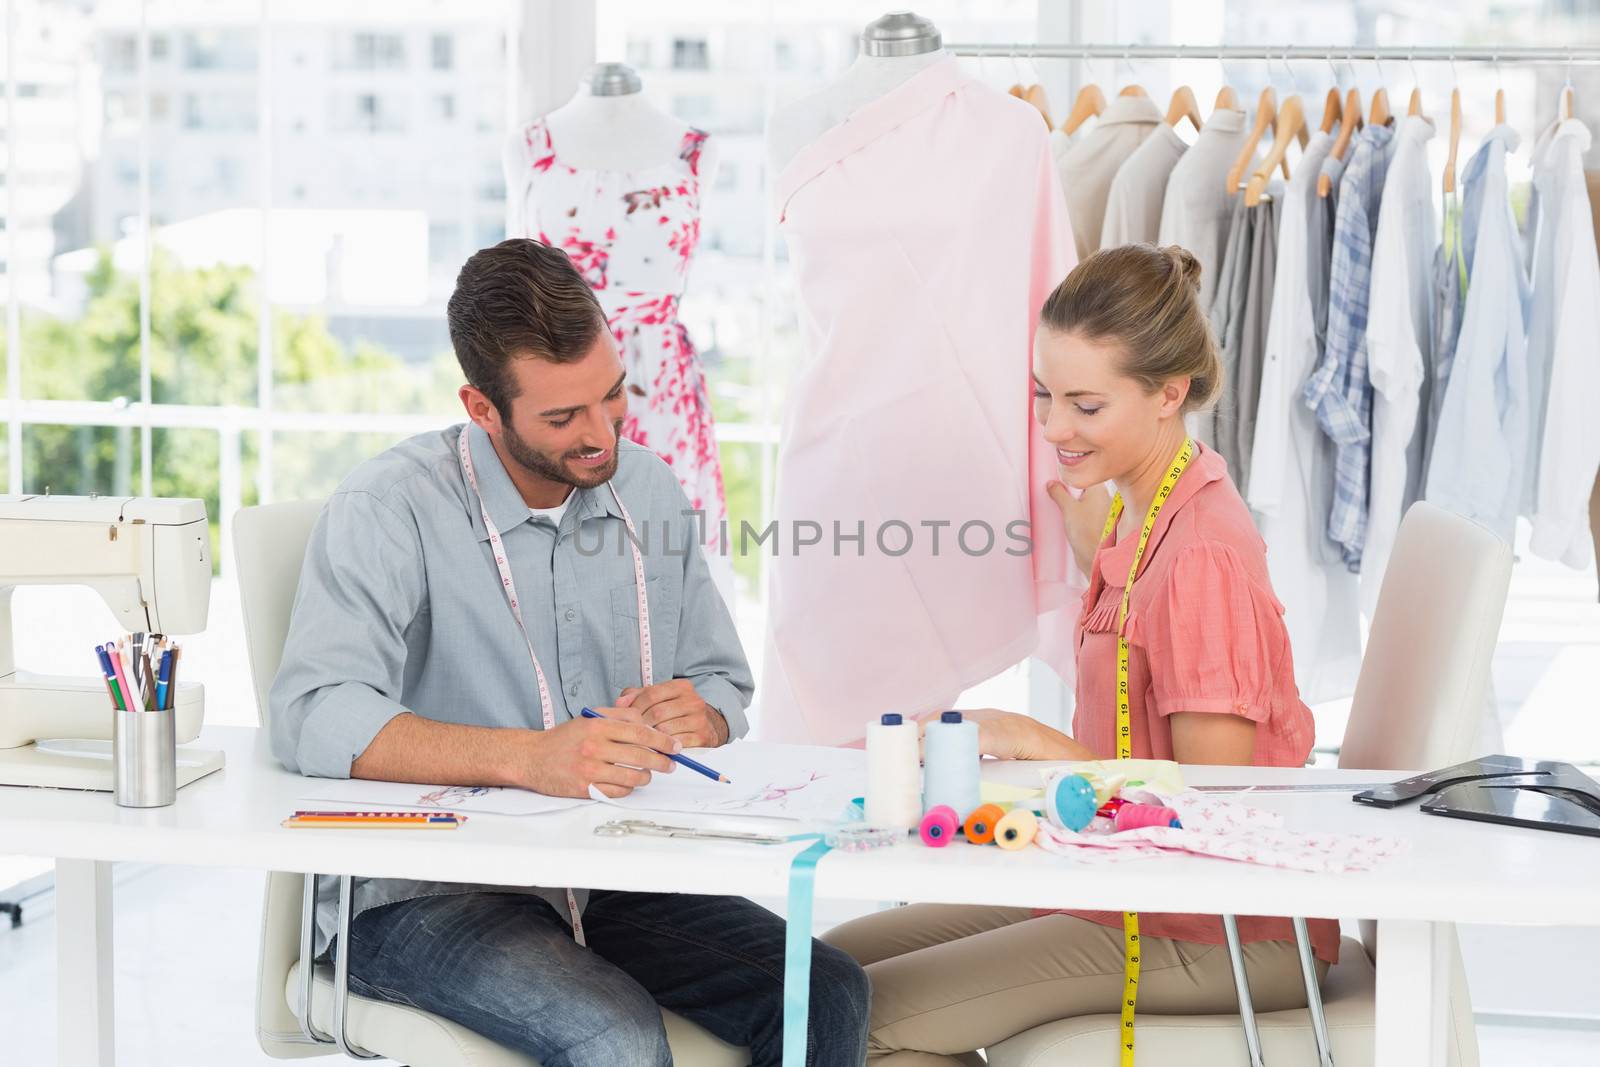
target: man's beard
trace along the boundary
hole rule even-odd
[[[567,458],[579,454],[579,450],[556,459],[534,448],[521,438],[509,422],[503,422],[503,442],[510,457],[530,473],[550,481],[582,488],[593,488],[604,484],[616,474],[619,457],[617,446],[613,446],[611,459],[604,467],[589,469],[571,469],[567,463]],[[614,420],[614,435],[620,444],[622,419]]]

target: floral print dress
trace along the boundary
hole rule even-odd
[[[626,368],[629,405],[622,434],[657,453],[671,466],[692,506],[704,513],[705,553],[713,559],[720,554],[720,530],[727,511],[712,412],[701,361],[678,315],[690,263],[698,244],[702,185],[698,166],[708,134],[692,128],[685,133],[676,160],[634,171],[575,168],[561,160],[544,119],[524,129],[525,152],[532,172],[525,189],[527,235],[565,251],[595,291],[614,334]]]

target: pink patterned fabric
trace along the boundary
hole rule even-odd
[[[1041,821],[1035,841],[1042,849],[1085,863],[1102,864],[1179,852],[1310,873],[1341,874],[1367,871],[1408,847],[1402,839],[1385,836],[1284,830],[1281,815],[1216,799],[1194,791],[1164,797],[1131,789],[1124,794],[1131,800],[1165,804],[1177,811],[1182,828],[1154,827],[1112,833],[1111,820],[1099,817],[1083,833],[1074,833]],[[1211,944],[1224,943],[1220,921],[1216,916],[1140,913],[1141,934]],[[1292,939],[1292,927],[1288,919],[1240,916],[1239,927],[1242,942]],[[1339,942],[1338,922],[1313,918],[1307,922],[1314,955],[1331,963],[1337,962]],[[1117,912],[1069,911],[1074,915],[1108,926],[1121,926],[1122,916]]]
[[[677,313],[699,237],[701,200],[700,155],[708,134],[693,128],[686,132],[677,160],[634,172],[574,168],[561,160],[547,123],[540,119],[526,128],[523,138],[533,174],[527,192],[527,234],[565,251],[595,291],[619,345],[628,375],[629,408],[622,432],[631,440],[653,450],[672,466],[692,506],[705,512],[706,553],[713,558],[721,552],[720,528],[726,513],[722,475],[712,414],[701,361]]]
[[[769,740],[838,744],[863,737],[867,721],[887,711],[918,712],[949,707],[963,690],[1042,649],[1065,680],[1072,677],[1072,647],[1067,639],[1040,642],[1041,618],[1069,601],[1067,555],[1060,514],[1043,489],[1056,464],[1031,417],[1030,345],[1043,300],[1074,264],[1071,233],[1044,127],[1028,104],[969,79],[953,57],[935,62],[858,110],[803,149],[776,180],[777,203],[800,302],[804,355],[790,388],[778,460],[775,512],[783,542],[773,562],[766,649],[757,700],[759,735]],[[1031,521],[1032,557],[1007,527]],[[804,551],[792,543],[815,529],[822,544]]]

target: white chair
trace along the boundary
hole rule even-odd
[[[310,957],[304,886],[315,876],[273,871],[267,875],[259,959],[256,1015],[257,1039],[264,1052],[276,1058],[297,1058],[345,1051],[354,1056],[382,1056],[416,1067],[538,1067],[537,1062],[441,1017],[417,1009],[351,995],[338,998],[335,968],[315,965],[309,988],[302,985],[302,963]],[[260,723],[264,729],[269,721],[268,690],[279,666],[307,541],[323,502],[302,501],[242,509],[234,520],[234,545],[248,649]],[[688,1067],[748,1067],[749,1052],[729,1046],[686,1019],[662,1011],[675,1062]],[[309,998],[310,1012],[300,1009]]]
[[[1435,769],[1472,758],[1485,702],[1489,669],[1509,586],[1512,558],[1510,546],[1485,528],[1427,503],[1417,503],[1404,517],[1382,585],[1340,753],[1340,767],[1391,770]],[[1340,959],[1322,984],[1322,1000],[1334,1061],[1341,1067],[1370,1067],[1374,1060],[1375,938],[1363,923],[1363,940],[1343,938]],[[1182,1064],[1186,1067],[1236,1066],[1250,1063],[1242,1016],[1140,1016],[1136,1025],[1140,1065]],[[1108,1014],[1062,1020],[1029,1030],[985,1050],[991,1067],[1058,1067],[1072,1063],[1114,1063],[1120,1034],[1118,1015]],[[1262,1059],[1271,1064],[1318,1063],[1310,1011],[1299,1009],[1257,1015]],[[1479,1053],[1459,950],[1453,950],[1446,1061],[1456,1067],[1477,1067]]]

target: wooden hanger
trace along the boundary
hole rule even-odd
[[[1053,131],[1055,127],[1051,117],[1047,95],[1043,86],[1036,83],[1024,88],[1020,98],[1034,107],[1042,116],[1047,128]]]
[[[1239,103],[1236,91],[1233,87],[1225,85],[1219,91],[1214,103],[1214,111],[1220,109],[1239,110]]]
[[[1289,145],[1295,140],[1297,132],[1304,130],[1305,122],[1302,102],[1298,95],[1292,95],[1284,101],[1278,113],[1272,148],[1252,176],[1245,191],[1245,203],[1247,207],[1255,207],[1260,203],[1274,168],[1282,165],[1286,179],[1288,174],[1286,155]]]
[[[1389,125],[1392,119],[1388,97],[1386,89],[1380,87],[1373,95],[1369,124],[1376,126],[1382,126]]]
[[[1257,105],[1255,124],[1234,163],[1227,173],[1225,180],[1227,194],[1231,196],[1237,192],[1246,171],[1266,130],[1270,127],[1277,115],[1276,92],[1269,86],[1261,92]]]
[[[1081,87],[1066,119],[1060,128],[1069,135],[1075,133],[1079,127],[1091,117],[1097,117],[1105,110],[1106,102],[1103,92],[1096,83],[1088,83]]]
[[[1341,113],[1340,129],[1330,153],[1333,158],[1343,160],[1354,132],[1361,123],[1361,104],[1359,90],[1353,87],[1347,93]],[[1319,175],[1317,188],[1319,197],[1326,198],[1332,193],[1332,180],[1327,173]]]
[[[1340,120],[1342,103],[1340,89],[1336,86],[1329,90],[1325,99],[1320,129],[1324,133],[1330,133]]]
[[[1419,87],[1412,90],[1408,104],[1407,116],[1426,117],[1423,112],[1420,89]]]
[[[1457,161],[1462,122],[1461,97],[1459,88],[1453,88],[1451,95],[1448,153],[1444,168],[1443,183],[1443,190],[1446,195],[1455,193]]]
[[[1559,115],[1562,120],[1567,120],[1573,118],[1575,111],[1575,91],[1571,85],[1567,84],[1561,90]]]
[[[1148,93],[1142,86],[1135,83],[1131,83],[1121,89],[1118,95],[1121,97],[1147,97]]]
[[[1503,125],[1505,121],[1506,110],[1505,105],[1505,95],[1503,89],[1497,89],[1494,102],[1495,110],[1495,125]]]
[[[1165,119],[1166,124],[1174,128],[1183,118],[1188,118],[1197,131],[1202,128],[1202,121],[1196,97],[1191,87],[1187,85],[1181,85],[1173,93]]]

